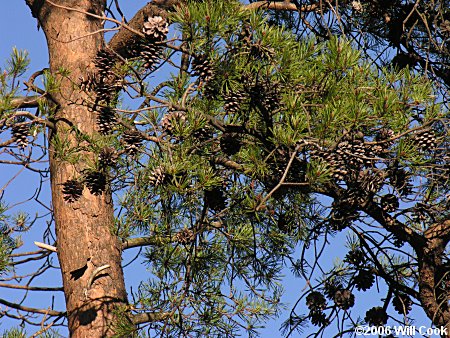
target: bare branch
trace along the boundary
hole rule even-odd
[[[220,157],[214,158],[214,160],[215,164],[220,164],[224,166],[225,167],[236,170],[241,171],[244,169],[242,165],[234,161],[230,160],[226,158]]]
[[[22,116],[26,117],[39,124],[45,125],[46,126],[51,129],[55,130],[55,125],[51,122],[45,119],[39,118],[41,117],[36,116],[31,113],[27,111],[17,111],[13,114],[16,116]]]
[[[2,304],[11,308],[19,310],[28,312],[35,313],[43,314],[51,316],[65,316],[66,312],[52,310],[46,309],[42,309],[27,307],[16,303],[12,303],[0,298],[0,304]]]
[[[152,322],[162,321],[166,319],[170,316],[170,313],[164,312],[144,312],[146,313],[141,313],[133,315],[132,315],[131,319],[134,325]]]
[[[154,236],[150,236],[152,237],[145,237],[131,238],[122,243],[122,249],[124,250],[137,247],[147,246],[160,244],[165,243],[169,243],[174,242],[174,238],[170,237]]]
[[[0,283],[0,287],[16,289],[21,289],[29,291],[63,291],[63,287],[38,287],[23,285],[16,285],[4,283]]]
[[[39,242],[36,242],[35,240],[34,244],[40,248],[54,252],[57,252],[57,248],[54,246]]]
[[[288,1],[277,2],[271,1],[258,1],[245,6],[246,9],[253,10],[262,8],[263,9],[267,9],[287,11],[292,11],[311,12],[317,10],[320,6],[317,4],[305,5],[298,8],[295,4]]]
[[[37,95],[33,96],[29,96],[15,97],[11,99],[8,103],[8,107],[9,105],[12,109],[27,108],[36,108],[40,105],[38,104],[45,99],[44,95]]]

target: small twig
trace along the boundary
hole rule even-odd
[[[35,79],[39,76],[44,74],[45,72],[49,70],[48,68],[44,68],[41,70],[37,71],[32,74],[28,80],[29,81],[24,81],[25,86],[29,89],[27,90],[33,90],[33,91],[42,95],[44,95],[47,93],[42,89],[37,87],[34,83]]]
[[[186,102],[188,95],[194,91],[195,84],[193,83],[191,83],[186,90],[182,97],[181,104],[181,106],[184,108],[182,109],[186,109]]]
[[[34,115],[31,113],[27,111],[16,111],[14,114],[14,116],[21,116],[26,117],[30,119],[36,123],[42,124],[46,126],[51,129],[55,130],[55,125],[51,122],[47,120]]]
[[[155,236],[147,237],[142,237],[132,238],[125,240],[122,244],[122,250],[138,247],[156,245],[166,243],[170,243],[175,241],[175,236],[168,237],[153,235]]]
[[[57,319],[54,321],[53,321],[46,326],[45,327],[43,326],[44,322],[42,324],[42,328],[31,336],[30,338],[35,338],[41,336],[41,334],[47,331],[53,326]]]
[[[45,95],[36,95],[34,96],[13,97],[8,103],[8,107],[11,107],[12,109],[23,108],[35,108],[39,106],[39,102],[43,100],[45,100]]]
[[[300,143],[295,149],[293,153],[290,158],[282,177],[281,178],[277,185],[264,197],[256,208],[256,212],[262,209],[266,201],[283,185],[285,180],[287,176],[293,161],[298,151],[302,145]]]

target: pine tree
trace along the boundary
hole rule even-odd
[[[303,329],[309,321],[317,333],[332,332],[332,322],[341,317],[350,326],[360,317],[369,325],[385,325],[391,301],[399,319],[405,321],[412,306],[419,303],[436,327],[449,325],[450,311],[446,302],[449,266],[444,251],[450,239],[448,227],[448,110],[439,103],[429,79],[405,70],[376,67],[345,38],[300,39],[294,33],[276,24],[253,4],[244,5],[236,1],[152,1],[127,21],[111,20],[119,30],[107,43],[101,31],[104,26],[105,0],[52,2],[26,1],[48,37],[50,69],[36,73],[26,82],[35,95],[22,97],[16,81],[28,66],[25,55],[15,51],[9,64],[1,73],[0,116],[3,156],[12,156],[22,165],[51,177],[52,206],[43,259],[57,251],[63,282],[67,309],[37,309],[0,299],[0,303],[22,312],[27,320],[34,314],[43,314],[46,326],[66,317],[71,337],[128,337],[148,331],[149,336],[174,337],[194,336],[227,337],[253,333],[280,310],[283,268],[290,263],[293,273],[309,282],[283,326],[287,333]],[[16,266],[20,243],[12,240],[18,231],[25,231],[33,222],[23,214],[12,216],[0,209],[0,226],[5,223],[0,244],[0,269],[12,261]],[[138,289],[127,295],[122,267],[122,251],[145,246],[142,258],[149,267]],[[370,292],[374,282],[387,285],[386,303],[371,304],[363,314],[353,312],[361,300],[361,291]],[[328,239],[348,233],[348,253],[330,269],[324,267],[322,252],[341,244]],[[31,150],[40,149],[42,157],[48,156],[49,168],[33,168],[41,159]],[[282,2],[277,10],[290,9],[294,2]],[[43,89],[32,81],[42,77]],[[50,38],[57,30],[59,39]],[[37,108],[32,114],[24,108]]]

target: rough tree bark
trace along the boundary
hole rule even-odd
[[[425,231],[426,244],[417,252],[418,260],[419,276],[418,281],[420,300],[422,306],[425,312],[437,328],[443,328],[441,337],[446,338],[450,337],[450,319],[449,296],[448,284],[449,276],[449,267],[444,263],[445,249],[448,243],[448,239],[450,232],[450,221],[439,222]]]
[[[74,165],[60,159],[51,149],[50,154],[50,164],[52,196],[57,238],[58,257],[61,267],[69,326],[71,337],[107,337],[113,334],[113,325],[116,314],[115,308],[126,303],[126,293],[121,263],[121,244],[111,231],[114,220],[112,199],[109,191],[95,196],[85,188],[82,197],[74,203],[67,203],[63,197],[61,183],[78,176],[86,164],[82,161]],[[101,20],[80,12],[61,8],[55,5],[61,5],[101,16],[107,1],[103,0],[56,0],[52,1],[26,0],[33,14],[38,20],[46,36],[49,53],[50,71],[60,82],[60,91],[52,95],[59,107],[55,116],[56,131],[52,134],[51,139],[58,138],[75,144],[75,137],[71,124],[83,133],[92,134],[96,128],[96,114],[81,104],[86,97],[77,87],[80,77],[86,77],[88,69],[94,67],[92,62],[98,50],[104,46],[104,39],[101,31],[103,24]],[[68,77],[57,75],[61,68],[69,72]],[[110,266],[96,275],[96,268]],[[84,158],[91,158],[94,154],[84,153]]]

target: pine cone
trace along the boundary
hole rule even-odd
[[[177,233],[175,237],[176,241],[181,244],[187,244],[191,243],[195,240],[195,236],[194,232],[190,229],[186,228],[184,228]]]
[[[123,133],[123,140],[125,148],[125,152],[131,155],[133,155],[137,153],[139,148],[142,144],[143,139],[139,131],[137,130],[128,130]]]
[[[349,172],[344,161],[341,160],[338,155],[332,152],[325,150],[312,150],[311,153],[311,158],[314,160],[321,159],[331,170],[331,175],[335,180],[341,181],[345,179],[349,173]]]
[[[151,172],[148,178],[149,182],[149,183],[155,187],[159,186],[159,185],[164,183],[166,179],[166,176],[164,168],[162,166],[158,166]]]
[[[215,188],[208,190],[205,191],[205,201],[206,203],[209,207],[210,208],[215,211],[220,211],[224,209],[225,209],[226,205],[226,199],[225,199],[223,190],[220,189],[216,187]]]
[[[164,115],[160,122],[161,126],[168,134],[172,134],[177,124],[178,125],[183,125],[186,121],[186,115],[184,112],[180,111],[171,111]]]
[[[20,149],[25,149],[28,144],[29,129],[29,125],[25,123],[25,119],[17,119],[14,124],[11,128],[12,138],[13,140],[17,145]]]
[[[62,192],[64,196],[65,197],[63,197],[66,202],[72,203],[78,200],[82,195],[83,189],[84,187],[82,183],[77,180],[73,179],[69,180],[68,180],[62,184],[63,186]]]
[[[240,141],[239,134],[235,133],[223,133],[221,138],[220,139],[220,147],[223,152],[228,155],[234,155],[234,154],[238,153],[242,146],[242,142]]]
[[[241,108],[241,106],[245,99],[245,94],[241,91],[234,91],[236,92],[231,92],[227,95],[223,97],[225,102],[224,107],[225,112],[229,113],[230,114],[234,114],[238,112]]]
[[[114,112],[111,108],[107,107],[99,107],[97,118],[97,123],[99,128],[99,132],[104,135],[112,133],[111,132],[117,123],[117,120]]]
[[[374,283],[375,279],[375,277],[372,272],[364,269],[363,269],[359,271],[359,272],[354,278],[354,283],[357,290],[362,291],[360,290],[365,291],[371,288]]]
[[[262,42],[262,40],[258,40],[250,45],[250,56],[254,57],[255,59],[264,60],[268,60],[272,59],[275,55],[275,50],[273,47],[265,46]]]
[[[385,311],[382,307],[373,307],[366,312],[365,319],[366,323],[372,326],[382,326],[386,324],[388,319],[387,313]]]
[[[387,171],[389,178],[390,184],[398,191],[401,196],[406,196],[412,193],[412,186],[410,182],[411,178],[411,174],[405,171],[406,170],[397,166],[392,166]]]
[[[104,147],[101,151],[98,158],[101,168],[105,169],[105,168],[109,167],[113,167],[116,166],[117,162],[117,154],[114,148],[110,147]]]
[[[336,292],[342,289],[343,289],[341,283],[337,282],[334,280],[327,279],[325,282],[323,287],[325,295],[330,299],[334,299]]]
[[[375,169],[365,170],[359,172],[358,179],[359,184],[362,190],[372,195],[376,193],[381,189],[384,182],[384,175],[382,171]]]
[[[127,45],[126,50],[123,56],[127,58],[134,58],[140,56],[143,46],[147,44],[147,40],[144,40],[136,38],[137,39],[134,39]]]
[[[192,72],[194,76],[198,76],[199,78],[205,82],[207,82],[211,81],[214,75],[214,71],[213,66],[211,62],[207,57],[206,55],[202,54],[203,55],[199,55],[195,56],[192,62]]]
[[[118,90],[123,87],[123,82],[117,77],[114,74],[113,76],[96,78],[95,76],[93,79],[91,85],[96,94],[96,98],[97,102],[105,101],[105,103],[109,103],[115,95]]]
[[[347,227],[353,222],[358,219],[358,215],[356,211],[351,206],[345,206],[339,202],[337,203],[333,202],[333,207],[332,211],[329,216],[329,224],[332,229],[337,231],[341,231]]]
[[[307,295],[306,300],[306,304],[308,308],[312,311],[320,311],[325,309],[327,304],[326,305],[326,300],[322,293],[316,291],[312,291]]]
[[[380,203],[383,210],[383,211],[388,212],[392,212],[396,211],[399,207],[399,201],[397,197],[393,194],[387,194],[383,196],[382,197]]]
[[[366,260],[366,258],[363,251],[359,249],[354,249],[356,250],[352,250],[347,253],[344,259],[344,261],[355,266],[359,266],[364,264]]]
[[[348,141],[341,141],[343,142],[339,142],[336,148],[335,152],[337,156],[338,160],[344,163],[349,167],[356,170],[358,168],[362,165],[363,161],[354,156],[354,152],[356,151],[357,144],[353,145]]]
[[[342,289],[344,290],[339,290],[335,292],[334,299],[335,305],[344,310],[347,310],[355,305],[355,297],[350,290],[346,289]]]
[[[213,137],[213,130],[207,126],[205,126],[205,127],[194,130],[192,134],[192,137],[196,139],[197,141],[202,142],[209,140]]]
[[[86,78],[84,77],[80,77],[79,79],[80,85],[79,83],[80,89],[80,90],[88,92],[89,91],[94,90],[95,84],[95,77],[93,74],[89,73],[88,73]]]
[[[427,129],[419,132],[415,134],[414,140],[418,147],[422,149],[422,150],[426,150],[431,151],[435,149],[437,145],[437,141],[434,133],[431,129]]]
[[[157,44],[150,41],[141,44],[140,52],[140,56],[144,61],[143,67],[147,69],[152,69],[153,66],[158,62],[161,57],[162,50],[162,46]]]
[[[260,83],[256,83],[251,86],[249,93],[249,97],[252,105],[257,107],[263,112],[270,113],[279,108],[280,103],[279,96],[279,92],[276,83],[274,86],[270,87]]]
[[[321,327],[329,325],[329,322],[324,312],[322,311],[310,311],[309,316],[311,323],[316,326],[321,326]]]
[[[382,151],[386,150],[390,147],[391,147],[393,143],[390,139],[394,137],[395,135],[394,131],[392,129],[386,128],[381,128],[378,132],[375,137],[375,141],[379,142],[379,144],[382,148],[381,149]]]
[[[405,294],[401,293],[394,295],[394,297],[392,303],[394,307],[394,308],[398,313],[402,315],[406,315],[411,311],[412,307],[412,302],[409,296]]]
[[[160,16],[156,16],[152,17],[148,17],[146,22],[144,22],[143,27],[143,31],[146,36],[146,38],[151,40],[160,41],[164,39],[168,33],[169,32],[168,23],[166,19]]]
[[[116,56],[111,52],[105,49],[100,49],[97,53],[96,57],[94,59],[94,63],[97,67],[98,73],[102,78],[110,76],[113,74],[112,69],[114,66],[117,60]]]
[[[272,112],[276,110],[280,107],[280,104],[279,93],[276,88],[269,89],[271,90],[267,89],[266,88],[262,102],[262,106],[264,107],[267,112]]]
[[[85,171],[84,174],[84,183],[91,193],[91,194],[98,195],[102,194],[106,189],[106,186],[107,182],[106,177],[103,173],[96,171]]]

